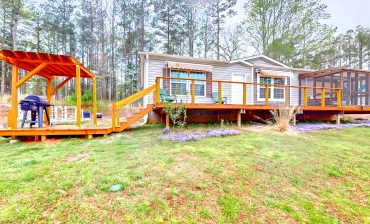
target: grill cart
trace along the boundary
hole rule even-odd
[[[47,108],[50,106],[52,106],[47,100],[42,97],[34,95],[28,95],[23,101],[22,99],[20,103],[21,107],[21,110],[24,111],[23,118],[21,126],[21,128],[23,128],[25,123],[30,123],[30,127],[31,127],[36,124],[36,119],[38,122],[38,126],[40,129],[43,125],[43,112],[45,111],[46,116],[48,124],[50,125],[50,119]],[[28,111],[32,112],[31,113],[31,120],[27,120]]]

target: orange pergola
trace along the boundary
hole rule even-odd
[[[47,79],[46,92],[47,101],[51,102],[53,93],[54,94],[68,82],[75,77],[76,81],[76,105],[77,109],[76,120],[76,124],[80,129],[81,125],[81,78],[88,78],[93,80],[93,112],[94,124],[97,125],[97,120],[96,115],[97,111],[96,104],[96,77],[78,61],[74,58],[70,56],[42,53],[18,51],[6,50],[0,50],[0,59],[12,65],[12,87],[11,110],[8,117],[8,127],[12,129],[17,129],[18,101],[18,88],[35,75],[38,75]],[[19,67],[29,72],[19,80],[18,71]],[[56,77],[65,77],[65,79],[53,88],[53,82]]]

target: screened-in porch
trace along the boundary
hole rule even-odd
[[[370,106],[370,71],[366,70],[353,69],[342,67],[338,68],[334,68],[312,72],[300,74],[299,77],[300,86],[321,87],[324,89],[316,88],[310,89],[309,95],[308,104],[312,106],[321,104],[322,100],[324,100],[326,105],[337,105],[337,97],[335,97],[335,92],[331,91],[325,91],[325,88],[342,88],[341,104],[343,107],[348,106]],[[300,92],[300,100],[303,101],[303,94]]]

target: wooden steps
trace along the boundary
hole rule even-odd
[[[120,122],[120,125],[117,127],[116,128],[114,132],[121,132],[126,129],[131,125],[133,124],[142,118],[146,115],[151,111],[153,110],[153,105],[151,104],[146,107],[147,108],[142,109],[134,114],[133,116],[127,119],[128,120],[124,122]]]

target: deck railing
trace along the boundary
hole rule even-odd
[[[120,101],[116,102],[112,104],[112,126],[113,132],[120,124],[120,122],[124,122],[131,117],[132,117],[141,110],[145,108],[147,106],[145,101],[144,103],[144,98],[147,96],[151,96],[151,95],[155,96],[157,94],[153,94],[156,90],[156,85],[153,85],[130,96]]]
[[[229,85],[241,86],[242,93],[241,102],[236,103],[243,106],[252,105],[259,105],[270,106],[278,104],[283,104],[287,106],[301,106],[306,107],[310,106],[315,107],[336,107],[338,108],[342,106],[342,89],[340,88],[321,87],[303,86],[290,85],[272,84],[259,83],[216,80],[207,80],[188,78],[160,77],[157,77],[155,86],[156,90],[155,104],[161,103],[160,100],[160,89],[164,87],[163,82],[167,79],[167,88],[171,88],[171,81],[186,81],[186,85],[191,87],[187,94],[191,99],[190,103],[193,104],[199,103],[195,94],[195,84],[201,82],[206,83],[203,91],[206,91],[207,84],[212,83],[212,92],[217,92],[218,99],[222,99],[223,95],[223,88]],[[279,99],[271,99],[270,94],[272,94],[272,87],[277,88],[281,91],[284,90],[284,97]],[[253,97],[247,96],[249,88],[249,93],[253,92]],[[264,94],[258,96],[260,90],[264,91]],[[291,99],[290,95],[296,95],[296,99]],[[248,102],[247,97],[252,100],[251,104]],[[223,104],[222,100],[218,100],[218,104]],[[230,95],[233,90],[230,89]],[[234,88],[229,86],[229,88]]]

